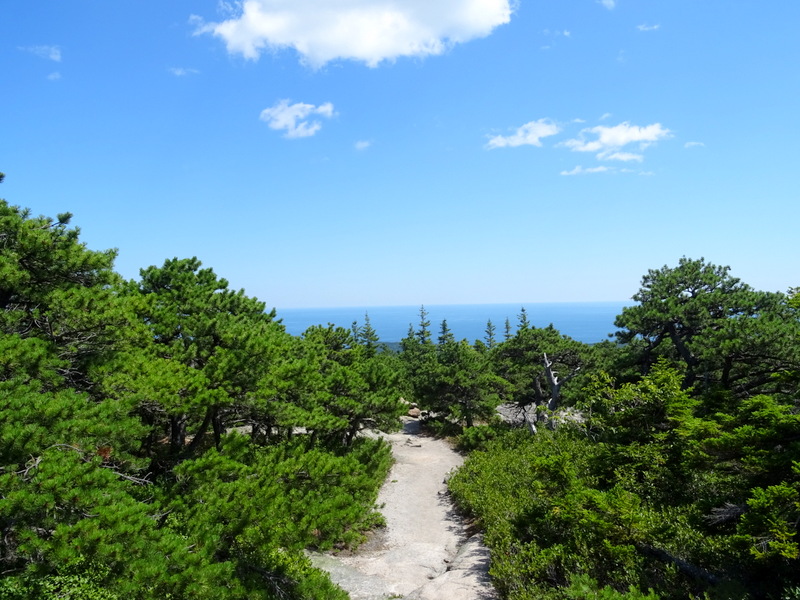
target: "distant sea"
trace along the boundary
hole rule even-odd
[[[503,340],[506,318],[510,321],[512,332],[516,330],[521,306],[525,307],[530,323],[537,327],[545,327],[551,323],[563,334],[585,343],[595,343],[608,339],[609,334],[615,332],[614,321],[624,307],[631,302],[612,302],[540,303],[524,304],[425,305],[433,340],[436,340],[442,319],[446,319],[448,326],[457,339],[466,339],[471,343],[478,339],[485,340],[487,320],[491,320],[495,328],[495,338],[498,342]],[[354,307],[277,309],[277,314],[290,334],[299,335],[312,325],[325,325],[329,323],[349,329],[353,321],[363,326],[365,314],[369,315],[371,324],[378,334],[382,342],[391,343],[398,342],[407,335],[410,323],[417,330],[420,306],[383,306],[379,307]]]

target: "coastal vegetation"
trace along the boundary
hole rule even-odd
[[[464,431],[466,446],[476,449],[449,485],[460,506],[485,530],[493,561],[491,572],[503,597],[516,600],[546,598],[628,598],[791,599],[800,597],[800,548],[797,537],[800,520],[800,420],[798,379],[800,360],[800,297],[758,291],[730,276],[728,269],[683,257],[677,266],[648,271],[632,305],[617,318],[617,342],[562,355],[559,372],[571,378],[561,391],[575,418],[556,421],[541,376],[550,361],[542,350],[556,354],[557,337],[537,348],[523,326],[512,339],[489,352],[496,361],[509,360],[503,374],[522,373],[524,393],[511,396],[521,409],[532,405],[549,427],[539,427],[535,435],[490,423],[482,435]],[[536,350],[527,356],[502,349],[508,344]]]
[[[289,335],[263,303],[234,290],[196,259],[168,259],[163,266],[143,269],[139,281],[124,281],[112,269],[115,252],[87,250],[66,213],[52,219],[0,202],[0,499],[0,598],[142,599],[347,598],[322,572],[312,568],[303,550],[353,546],[381,519],[373,504],[391,463],[389,448],[381,441],[354,437],[366,420],[377,426],[393,425],[401,408],[391,356],[379,354],[341,327],[314,327],[297,339]]]
[[[287,335],[278,316],[191,257],[141,269],[139,279],[127,281],[113,271],[115,252],[86,249],[68,212],[48,219],[0,200],[0,599],[69,598],[76,600],[342,598],[348,597],[308,561],[303,550],[356,547],[368,530],[382,524],[374,502],[392,461],[385,443],[358,433],[367,428],[392,429],[411,401],[418,404],[432,433],[452,437],[469,458],[450,481],[451,494],[491,548],[493,581],[503,598],[800,599],[800,296],[758,291],[731,276],[727,268],[688,258],[645,274],[634,304],[618,315],[616,340],[587,346],[553,329],[532,327],[524,310],[501,334],[488,322],[484,340],[457,340],[444,320],[435,332],[424,308],[396,353],[382,345],[368,319],[347,329],[329,324],[310,327],[302,336]]]

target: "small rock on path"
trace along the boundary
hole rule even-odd
[[[348,592],[353,600],[383,600],[389,598],[402,598],[410,600],[488,600],[497,598],[488,576],[489,552],[483,545],[480,534],[467,538],[464,524],[456,513],[448,495],[445,481],[449,474],[463,463],[463,458],[451,449],[446,442],[419,435],[419,423],[415,419],[405,418],[404,432],[382,436],[392,445],[395,462],[377,500],[386,521],[386,527],[372,534],[369,540],[352,555],[311,555],[313,563],[331,574],[332,580]]]

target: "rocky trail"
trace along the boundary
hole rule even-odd
[[[390,598],[413,600],[480,600],[497,598],[488,577],[489,551],[483,546],[480,534],[468,537],[462,519],[457,515],[446,491],[446,479],[450,472],[462,464],[463,459],[444,441],[420,435],[419,424],[415,419],[406,419],[403,432],[383,436],[392,446],[395,462],[377,500],[386,519],[386,527],[373,533],[368,541],[351,555],[316,554],[311,557],[315,565],[329,572],[333,580],[350,594],[352,600],[384,600]]]

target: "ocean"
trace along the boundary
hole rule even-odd
[[[410,323],[417,330],[420,306],[383,306],[375,307],[296,308],[278,309],[277,314],[290,334],[299,335],[310,326],[332,324],[349,329],[354,321],[363,326],[365,314],[369,315],[371,324],[378,334],[382,342],[391,343],[398,342],[407,335]],[[605,340],[615,331],[614,320],[624,307],[631,302],[613,302],[533,303],[524,305],[530,323],[535,327],[545,327],[551,323],[562,333],[584,343],[595,343]],[[514,332],[522,304],[479,304],[475,305],[426,305],[432,338],[436,340],[442,319],[446,319],[449,328],[457,339],[466,339],[471,343],[479,339],[484,341],[487,321],[491,320],[495,327],[495,340],[502,341],[507,317]]]

